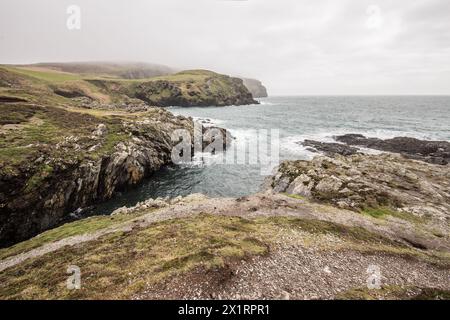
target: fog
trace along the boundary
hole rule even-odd
[[[270,95],[330,94],[450,94],[450,2],[446,0],[381,0],[322,0],[310,1],[288,0],[106,0],[0,0],[0,63],[17,63],[79,61],[139,61],[163,64],[180,69],[203,68],[234,75],[257,78],[267,86]],[[67,28],[68,5],[77,5],[81,10],[81,28],[73,30]]]

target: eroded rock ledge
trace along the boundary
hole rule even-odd
[[[286,192],[290,194],[299,195],[333,204],[339,207],[360,211],[369,208],[387,207],[419,217],[427,217],[447,224],[450,219],[450,167],[430,164],[407,159],[399,155],[367,155],[357,154],[346,157],[337,155],[333,158],[322,156],[317,157],[310,161],[287,161],[281,164],[277,173],[269,182],[271,188],[277,192]]]

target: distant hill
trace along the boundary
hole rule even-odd
[[[122,62],[113,63],[115,62],[70,62],[68,63],[40,63],[28,65],[23,65],[20,67],[32,68],[38,70],[51,70],[70,73],[89,75],[98,75],[129,79],[140,79],[168,75],[176,72],[171,68],[163,65],[146,63],[126,62],[120,63]]]
[[[139,62],[109,62],[93,61],[91,62],[44,63],[40,63],[25,65],[16,65],[16,66],[38,71],[54,71],[84,75],[91,75],[127,79],[143,79],[174,74],[180,70],[163,65]],[[269,96],[266,88],[259,80],[248,78],[240,78],[243,80],[246,87],[252,94],[254,98],[261,98]]]
[[[167,75],[139,78],[147,73],[145,68],[135,72],[123,65],[114,68],[106,65],[88,64],[54,64],[38,64],[26,66],[0,66],[0,101],[25,101],[48,105],[56,103],[76,105],[80,107],[95,109],[125,107],[146,104],[150,106],[164,107],[169,106],[212,106],[245,105],[257,103],[250,92],[244,85],[242,79],[236,78],[206,70],[190,70]],[[115,76],[123,72],[128,78]]]

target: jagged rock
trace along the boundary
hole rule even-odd
[[[359,134],[345,134],[347,135],[336,136],[335,139],[340,142],[355,146],[360,146],[373,149],[390,152],[399,153],[409,158],[442,165],[447,165],[450,161],[450,142],[444,141],[429,141],[406,137],[396,137],[392,139],[388,139],[384,140],[376,138],[368,138]]]
[[[93,132],[93,135],[99,137],[103,137],[107,132],[107,128],[105,124],[100,124],[96,127],[98,128]]]
[[[167,198],[161,198],[161,197],[154,199],[151,198],[139,203],[132,207],[122,207],[115,210],[112,214],[113,215],[135,214],[136,213],[146,209],[158,209],[167,207],[172,205],[181,204],[187,204],[195,202],[199,202],[208,199],[208,197],[202,194],[193,194],[183,197],[179,196],[171,199]]]
[[[435,165],[403,158],[402,156],[389,154],[373,155],[356,154],[346,157],[337,155],[332,158],[321,156],[315,158],[311,161],[286,161],[281,164],[276,175],[269,179],[268,184],[273,191],[295,194],[330,203],[342,208],[360,210],[370,207],[376,208],[386,206],[411,213],[421,217],[426,216],[438,220],[445,221],[450,219],[450,166]]]
[[[301,143],[303,146],[312,147],[308,149],[316,153],[318,151],[323,152],[327,155],[339,154],[345,156],[356,154],[358,152],[358,148],[350,147],[344,144],[336,143],[328,143],[311,140],[305,140],[305,141]]]

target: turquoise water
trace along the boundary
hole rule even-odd
[[[356,96],[322,97],[306,96],[308,97],[273,97],[260,100],[261,105],[217,107],[185,108],[173,107],[169,108],[172,113],[192,117],[201,121],[207,118],[212,124],[227,128],[238,141],[246,138],[249,129],[280,129],[280,159],[310,159],[314,155],[297,143],[307,139],[313,139],[323,141],[333,141],[332,136],[347,133],[360,133],[371,137],[388,138],[399,136],[407,136],[430,140],[450,140],[450,96]],[[136,188],[123,193],[106,203],[99,206],[96,211],[106,214],[117,208],[125,205],[130,206],[148,198],[184,195],[200,192],[213,196],[240,196],[257,192],[264,178],[258,165],[238,165],[208,164],[198,160],[185,165],[169,167],[156,174]]]

